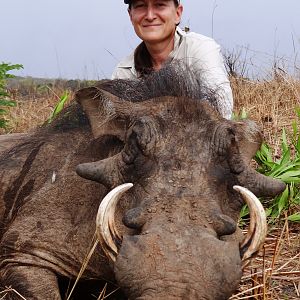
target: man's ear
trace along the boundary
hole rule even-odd
[[[176,9],[176,20],[175,24],[179,24],[181,21],[181,19],[183,11],[183,5],[181,4],[180,3]]]
[[[127,11],[129,15],[130,19],[131,23],[132,21],[131,9],[128,8]]]

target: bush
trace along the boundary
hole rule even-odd
[[[16,70],[23,68],[23,66],[19,64],[11,65],[13,64],[7,63],[0,63],[0,128],[6,128],[7,126],[8,120],[3,117],[7,112],[6,107],[11,107],[16,105],[15,101],[12,101],[8,92],[6,87],[7,81],[8,78],[12,78],[16,76],[13,75],[8,73],[9,71]]]
[[[279,158],[273,160],[273,152],[271,147],[267,143],[262,144],[261,149],[256,154],[255,159],[259,166],[258,171],[263,174],[271,177],[279,179],[285,182],[287,186],[284,192],[271,201],[264,200],[268,206],[267,213],[271,221],[280,217],[284,212],[289,221],[300,222],[300,214],[298,210],[300,203],[300,133],[299,129],[300,115],[300,109],[296,108],[297,119],[292,122],[292,133],[288,134],[284,128],[282,129],[281,144],[281,154]]]

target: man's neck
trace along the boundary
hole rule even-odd
[[[170,39],[157,43],[152,44],[150,43],[145,43],[148,51],[150,53],[154,70],[159,70],[168,59],[170,53],[173,51],[174,47],[174,34]]]

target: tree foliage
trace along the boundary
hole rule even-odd
[[[7,90],[7,79],[16,77],[8,72],[14,70],[18,70],[22,68],[23,68],[23,66],[19,64],[14,64],[6,63],[2,62],[1,64],[0,62],[0,128],[6,128],[8,121],[4,116],[7,112],[6,107],[11,107],[16,105],[15,101],[12,101],[9,94]]]

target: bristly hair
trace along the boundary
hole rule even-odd
[[[123,100],[133,102],[141,102],[147,100],[156,98],[158,99],[165,96],[177,97],[182,99],[181,104],[187,113],[197,116],[194,105],[198,104],[202,101],[207,101],[216,111],[222,115],[221,109],[219,104],[220,98],[217,91],[208,88],[201,75],[201,71],[196,71],[186,66],[182,61],[174,60],[158,71],[152,72],[147,77],[130,80],[121,79],[109,80],[102,80],[97,84],[97,88],[104,90],[118,97]],[[65,109],[50,125],[42,128],[48,132],[51,130],[58,131],[63,131],[72,130],[76,128],[80,129],[88,125],[87,118],[77,104],[73,104]],[[198,101],[189,101],[190,99]]]
[[[98,85],[98,87],[111,93],[125,100],[133,102],[138,102],[158,97],[169,96],[189,98],[201,101],[206,101],[216,110],[221,114],[221,109],[219,103],[218,91],[210,89],[202,78],[201,71],[196,71],[188,67],[181,61],[177,60],[173,60],[172,63],[167,64],[166,66],[158,71],[150,73],[149,75],[143,78],[131,80],[118,79],[106,81]]]

